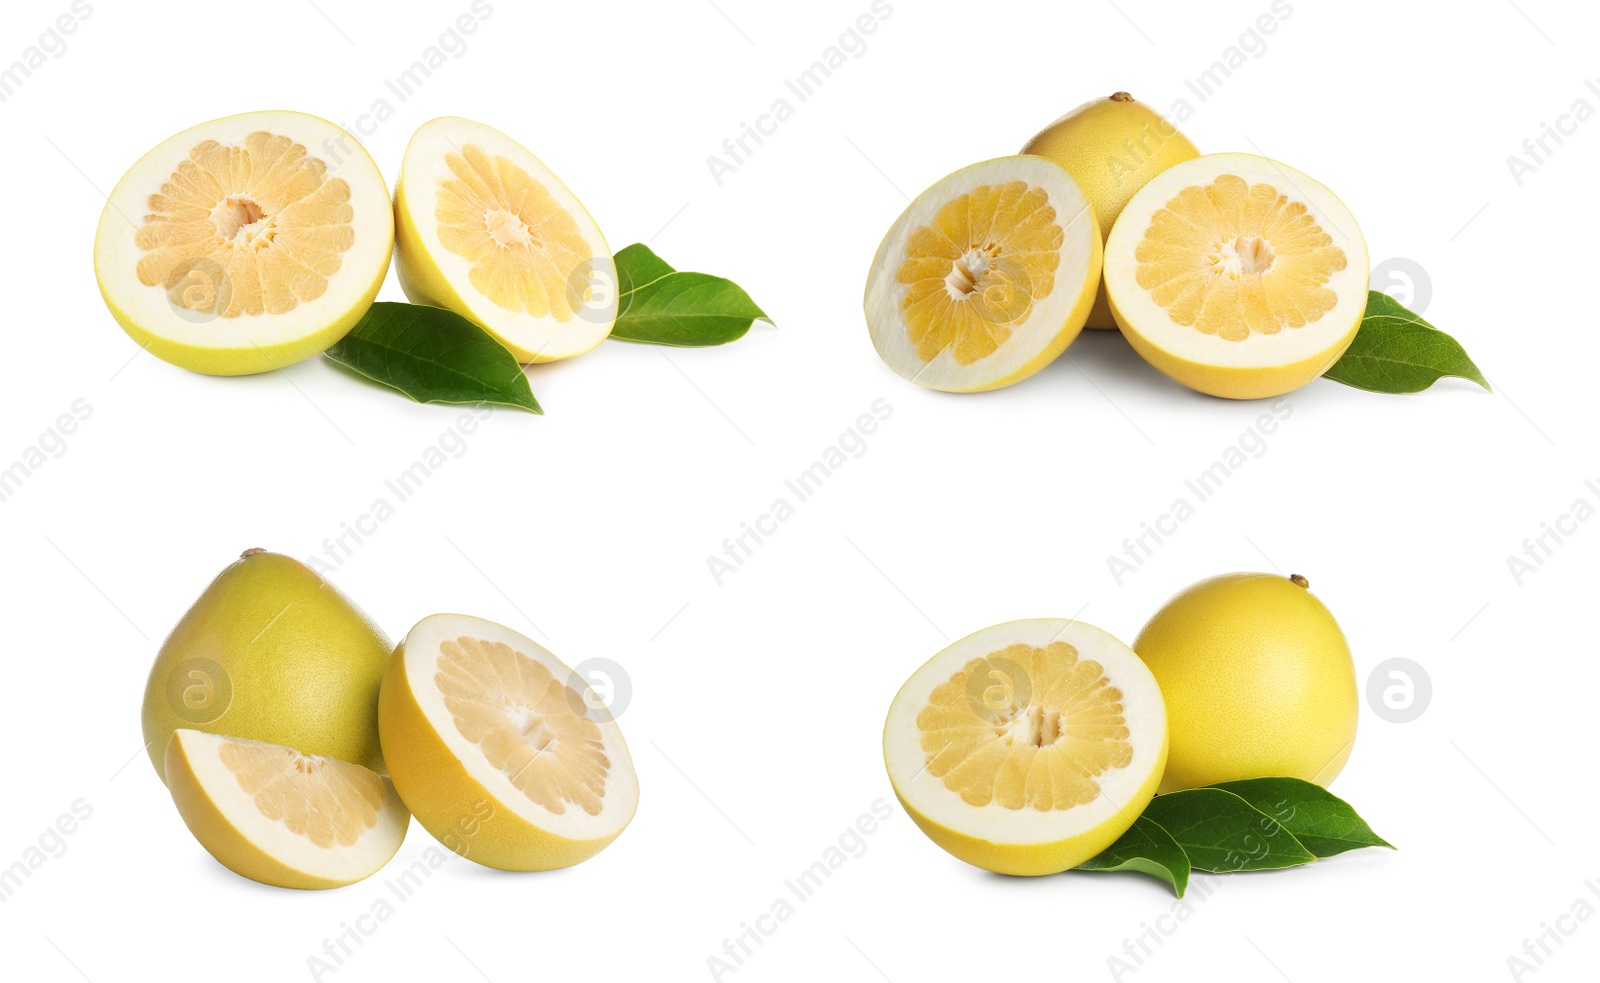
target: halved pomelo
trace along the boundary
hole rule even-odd
[[[1030,376],[1061,354],[1083,328],[1101,279],[1102,241],[1090,203],[1062,165],[1038,156],[1012,156],[977,163],[950,174],[919,195],[890,228],[875,256],[865,291],[865,313],[872,340],[883,360],[900,375],[922,386],[952,392],[976,392],[1010,385]]]
[[[364,767],[326,757],[302,755],[289,747],[178,728],[168,743],[165,762],[168,786],[182,818],[200,843],[221,863],[245,877],[274,886],[303,889],[333,888],[360,880],[379,870],[401,847],[410,817],[389,781]]]
[[[618,836],[634,816],[639,790],[626,744],[614,719],[585,681],[539,644],[501,625],[464,615],[438,614],[419,621],[397,649],[379,695],[379,726],[386,762],[401,797],[426,829],[453,851],[480,864],[505,870],[546,870],[574,865],[594,855]]]
[[[467,119],[443,116],[419,127],[406,149],[395,197],[400,283],[411,302],[450,309],[484,327],[524,362],[547,362],[591,350],[609,335],[617,312],[616,272],[611,253],[602,234],[581,203],[537,157],[498,130]]]
[[[1293,168],[1259,156],[1225,152],[1174,165],[1151,180],[1125,206],[1107,241],[1104,278],[1114,316],[1131,344],[1147,360],[1175,380],[1198,391],[1231,398],[1264,398],[1290,392],[1326,372],[1353,341],[1366,307],[1370,271],[1366,245],[1354,217],[1328,188]]]
[[[1167,720],[1156,679],[1129,647],[1099,629],[1076,621],[1037,619],[1010,622],[979,631],[947,647],[916,671],[893,699],[884,730],[885,762],[891,782],[907,813],[936,844],[967,863],[1002,874],[1039,875],[1066,871],[1099,853],[1125,832],[1148,804],[1160,782],[1167,757]]]
[[[195,126],[166,140],[141,158],[120,180],[109,197],[95,236],[95,272],[106,305],[127,333],[161,359],[198,372],[221,375],[250,374],[280,368],[323,351],[344,336],[371,305],[386,274],[393,249],[393,216],[384,177],[356,139],[333,123],[299,112],[267,111],[226,117]]]

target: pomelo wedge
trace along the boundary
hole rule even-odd
[[[1133,347],[1150,363],[1185,386],[1213,395],[1243,399],[1279,396],[1323,374],[1353,342],[1366,307],[1369,277],[1368,252],[1357,221],[1333,193],[1312,178],[1282,163],[1247,154],[1212,154],[1172,166],[1148,182],[1123,209],[1106,245],[1105,282],[1114,317]]]
[[[452,310],[485,328],[523,362],[547,362],[591,350],[608,336],[615,320],[618,300],[615,267],[604,237],[581,203],[537,157],[504,134],[484,124],[456,117],[441,117],[419,127],[406,149],[395,197],[400,283],[410,301]]]
[[[1043,875],[1070,869],[1102,851],[1125,832],[1148,804],[1160,781],[1168,754],[1165,707],[1154,677],[1130,648],[1101,630],[1074,620],[1037,619],[1010,622],[979,631],[947,647],[914,673],[893,700],[884,729],[885,762],[891,782],[907,813],[937,845],[970,864],[1007,875]]]
[[[977,392],[1011,385],[1034,374],[1062,353],[1082,329],[1098,288],[1102,266],[1102,242],[1091,205],[1069,173],[1061,165],[1041,157],[1015,156],[980,162],[950,174],[919,195],[892,225],[874,257],[865,292],[865,315],[874,345],[885,362],[904,378],[929,388],[954,392]]]
[[[251,374],[280,368],[321,352],[344,336],[369,308],[387,272],[393,245],[393,217],[383,176],[356,139],[333,123],[298,112],[268,111],[226,117],[191,127],[156,146],[128,171],[110,194],[95,237],[95,271],[102,295],[114,318],[134,340],[168,362],[199,372],[221,375]]]
[[[304,755],[283,746],[184,729],[174,731],[165,753],[168,785],[180,815],[201,844],[223,865],[250,879],[274,886],[302,889],[334,888],[358,881],[377,871],[400,849],[410,817],[388,780],[363,767],[331,758]]]
[[[613,841],[634,817],[639,790],[628,750],[616,722],[582,679],[536,642],[498,624],[464,615],[440,614],[423,619],[411,630],[396,651],[379,696],[379,727],[386,760],[399,795],[426,829],[453,851],[480,864],[506,870],[545,870],[570,866],[589,858]]]

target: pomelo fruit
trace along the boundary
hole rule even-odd
[[[1268,777],[1294,777],[1326,786],[1340,773],[1350,754],[1357,729],[1358,693],[1352,657],[1343,631],[1303,577],[1260,573],[1237,573],[1206,579],[1176,594],[1148,621],[1133,645],[1160,685],[1169,719],[1170,750],[1161,793],[1229,781]]]
[[[291,557],[252,548],[222,571],[187,611],[164,642],[151,669],[143,701],[142,724],[150,758],[163,779],[167,746],[174,730],[185,728],[284,745],[306,755],[325,755],[384,772],[377,725],[377,696],[392,648],[386,636],[358,607],[318,574]]]
[[[1107,98],[1091,100],[1060,117],[1029,140],[1020,153],[1046,157],[1064,166],[1078,183],[1093,206],[1102,236],[1108,236],[1123,208],[1138,190],[1169,166],[1200,156],[1194,144],[1152,108],[1119,91]],[[1116,329],[1102,283],[1098,288],[1086,328]]]
[[[227,868],[258,882],[286,888],[325,889],[357,882],[377,871],[397,852],[407,831],[409,816],[389,781],[368,769],[332,758],[303,755],[288,747],[178,728],[164,751],[169,788],[180,815],[202,846]]]
[[[917,670],[894,698],[884,728],[884,756],[890,780],[909,817],[939,846],[969,864],[1004,874],[1041,875],[1070,869],[1104,850],[1132,825],[1154,794],[1167,758],[1167,722],[1161,693],[1153,676],[1131,649],[1103,631],[1080,622],[1042,619],[1010,622],[979,631],[950,645]]]
[[[1102,240],[1088,199],[1064,167],[1040,157],[1014,156],[977,163],[950,174],[919,195],[890,228],[874,257],[865,292],[865,314],[873,343],[883,360],[904,378],[929,388],[954,392],[976,392],[1011,385],[1034,374],[1062,353],[1081,331],[1101,277]]]
[[[1112,312],[1131,345],[1150,363],[1181,384],[1212,395],[1241,399],[1281,396],[1318,377],[1336,362],[1354,339],[1366,308],[1370,270],[1367,248],[1354,217],[1328,188],[1295,169],[1260,156],[1229,153],[1204,156],[1169,168],[1147,183],[1124,208],[1106,243],[1105,281]]]
[[[609,247],[594,221],[571,191],[534,155],[500,131],[467,119],[443,116],[419,127],[406,149],[395,197],[398,272],[402,287],[411,302],[449,309],[477,323],[503,343],[522,362],[547,362],[591,350],[609,335],[617,313],[616,272]]]
[[[275,370],[321,352],[343,337],[370,307],[387,272],[394,242],[393,215],[384,178],[358,141],[333,123],[295,111],[252,112],[202,123],[164,141],[134,164],[113,189],[99,222],[95,244],[95,272],[104,301],[119,324],[137,342],[168,362],[202,373],[236,376]]]
[[[419,621],[398,647],[381,688],[379,715],[383,747],[397,791],[420,823],[449,849],[480,864],[506,870],[547,870],[574,865],[596,854],[618,836],[634,816],[639,791],[629,752],[616,723],[585,681],[536,642],[500,625],[464,615],[438,614]]]

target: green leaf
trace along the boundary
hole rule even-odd
[[[619,283],[619,294],[624,294],[677,271],[642,243],[635,243],[616,253],[614,257]]]
[[[1275,869],[1311,862],[1318,859],[1277,821],[1256,809],[1237,794],[1218,788],[1198,788],[1156,796],[1143,814],[1162,826],[1185,851],[1193,868],[1212,872]]]
[[[343,340],[326,351],[327,357],[377,382],[397,390],[420,402],[459,403],[491,403],[518,407],[543,414],[515,357],[483,329],[458,314],[434,307],[388,302],[375,303]]]
[[[1262,778],[1217,784],[1213,787],[1228,791],[1242,798],[1257,810],[1276,820],[1305,847],[1320,859],[1355,849],[1374,846],[1394,848],[1377,835],[1346,802],[1316,784],[1293,778]]]
[[[742,337],[756,319],[771,320],[743,289],[726,279],[701,273],[677,271],[642,244],[634,244],[616,254],[618,277],[618,314],[611,337],[626,341],[684,347],[704,347],[728,343]]]
[[[1467,379],[1489,390],[1489,384],[1458,342],[1403,306],[1385,293],[1370,290],[1367,308],[1355,339],[1343,356],[1325,373],[1325,377],[1354,387],[1380,393],[1413,393],[1425,390],[1442,377],[1451,376]]]
[[[1142,815],[1118,840],[1100,854],[1080,865],[1077,869],[1095,871],[1133,870],[1159,878],[1170,884],[1179,898],[1184,896],[1191,868],[1188,856],[1171,834],[1155,821]]]

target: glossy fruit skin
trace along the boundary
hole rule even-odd
[[[386,774],[378,733],[377,697],[393,644],[357,606],[310,568],[287,556],[253,549],[222,571],[188,610],[164,642],[151,669],[143,702],[142,729],[151,761],[165,782],[166,751],[174,729],[184,728],[284,745],[307,755],[328,755]]]
[[[1111,96],[1086,102],[1047,126],[1026,143],[1019,153],[1048,157],[1068,170],[1093,205],[1103,239],[1108,238],[1117,218],[1133,195],[1157,174],[1178,163],[1201,156],[1195,145],[1157,112],[1122,91]],[[1090,328],[1117,329],[1103,282],[1099,287],[1085,326]]]
[[[1226,781],[1264,777],[1296,777],[1327,787],[1345,765],[1355,740],[1359,702],[1354,666],[1346,638],[1328,609],[1300,581],[1274,574],[1238,573],[1209,578],[1181,591],[1150,619],[1132,646],[1157,678],[1167,707],[1170,745],[1167,767],[1159,791],[1163,793]]]

